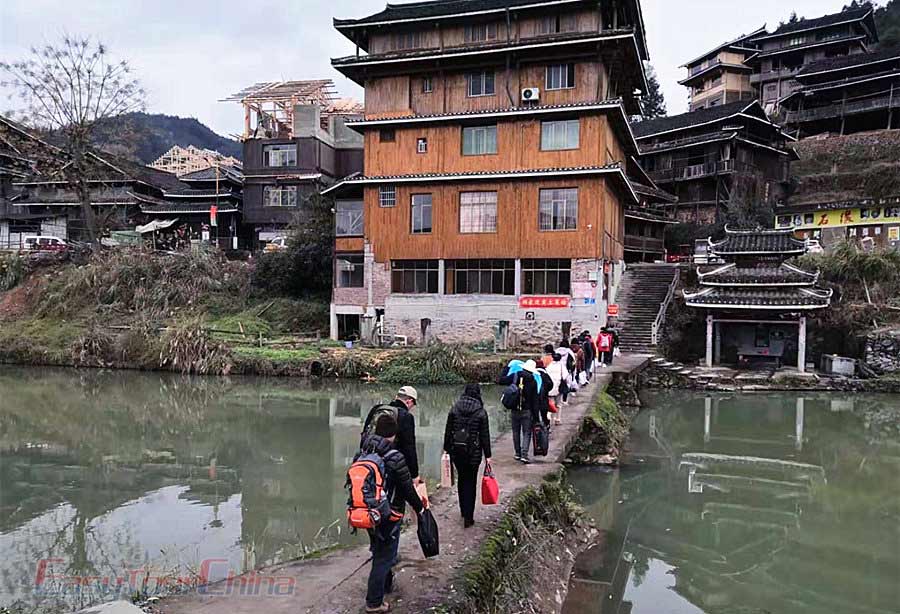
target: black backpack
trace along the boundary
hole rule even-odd
[[[371,418],[367,423],[362,434],[363,439],[367,435],[374,434],[379,418],[384,415],[390,415],[399,425],[399,409],[395,406],[387,404],[376,406],[371,412]]]
[[[571,373],[573,373],[577,364],[574,356],[572,352],[567,352],[567,370]]]
[[[470,445],[469,429],[471,421],[475,418],[474,414],[467,416],[462,416],[458,412],[454,418],[454,428],[452,434],[452,443],[455,451],[468,454]]]
[[[513,382],[506,387],[501,397],[501,403],[507,410],[516,410],[520,409],[522,397],[522,392],[524,385],[521,373],[515,373]]]

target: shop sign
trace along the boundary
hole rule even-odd
[[[568,308],[570,305],[570,297],[548,296],[524,296],[519,298],[519,307],[523,309],[533,309],[537,308],[546,309],[551,309]]]
[[[611,317],[617,317],[619,314],[619,306],[616,304],[610,304],[608,307],[608,316]]]
[[[858,225],[870,225],[882,223],[886,221],[900,221],[900,206],[888,206],[886,207],[854,208],[828,210],[777,216],[776,221],[777,228],[814,229],[829,227],[842,227]]]
[[[888,229],[888,237],[889,241],[900,241],[900,226],[895,226]]]

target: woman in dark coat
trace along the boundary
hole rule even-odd
[[[488,417],[483,405],[480,386],[476,384],[468,384],[458,401],[454,405],[447,418],[444,440],[444,450],[449,454],[456,469],[460,510],[466,529],[474,524],[474,512],[476,497],[478,471],[483,456],[488,468],[491,463],[491,441]]]

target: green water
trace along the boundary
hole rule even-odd
[[[751,614],[900,613],[900,396],[858,395],[813,396],[788,393],[707,397],[691,393],[642,394],[646,407],[637,418],[623,469],[579,468],[571,477],[589,512],[602,530],[598,544],[578,559],[564,613],[641,614]]]
[[[70,589],[70,579],[88,576],[116,579],[146,567],[154,579],[175,570],[180,578],[198,571],[204,560],[216,562],[208,568],[210,579],[295,557],[312,548],[361,540],[346,533],[344,473],[357,448],[362,419],[374,403],[392,399],[393,387],[352,383],[312,383],[278,379],[244,378],[190,378],[165,374],[12,368],[0,366],[0,607],[19,600],[30,605],[80,606],[124,596],[95,582],[81,592]],[[438,477],[445,416],[462,387],[422,387],[416,412],[418,449],[422,475]],[[34,590],[39,561],[57,558],[52,572],[62,578]],[[495,434],[506,427],[497,411],[496,391],[484,392]]]

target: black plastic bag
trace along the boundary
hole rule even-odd
[[[425,509],[418,517],[418,527],[417,532],[419,541],[425,558],[430,558],[439,555],[439,535],[438,526],[429,508]]]
[[[546,425],[541,424],[533,426],[533,450],[535,456],[547,456],[549,449],[549,434]]]

